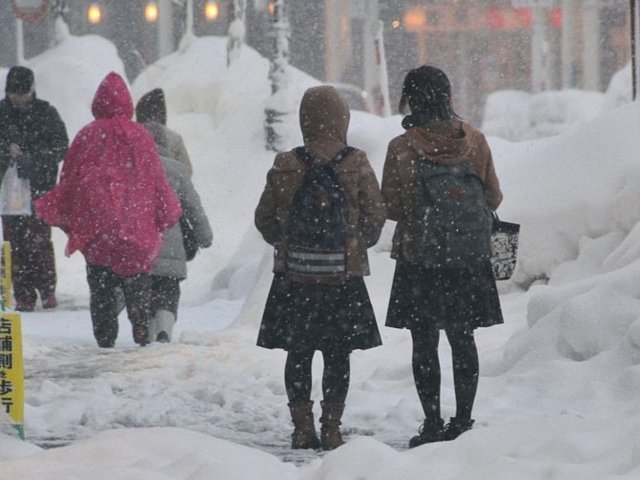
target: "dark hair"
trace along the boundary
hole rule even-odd
[[[399,111],[405,114],[408,106],[412,115],[427,115],[435,120],[446,120],[456,116],[451,104],[451,84],[446,74],[441,70],[435,67],[427,65],[424,65],[417,68],[410,70],[405,77],[403,85],[401,99],[399,105]]]
[[[34,74],[31,69],[21,66],[14,66],[9,71],[7,75],[5,89],[5,93],[11,93],[24,94],[32,92],[34,85]]]
[[[141,123],[156,122],[166,125],[167,117],[166,102],[164,92],[161,88],[156,88],[143,95],[138,102],[135,108],[136,112],[136,120]]]

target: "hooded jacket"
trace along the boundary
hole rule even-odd
[[[143,126],[150,132],[153,137],[155,142],[158,146],[166,149],[169,157],[174,159],[184,165],[190,177],[193,175],[193,169],[191,161],[182,137],[181,135],[162,124],[156,121],[143,122]]]
[[[187,168],[190,176],[192,176],[193,171],[190,159],[181,135],[166,126],[167,120],[167,106],[164,91],[159,88],[155,88],[141,97],[137,103],[135,109],[137,121],[143,124],[152,135],[157,145],[167,149],[170,157],[184,164]]]
[[[378,241],[385,218],[385,210],[377,179],[364,152],[356,149],[341,162],[336,169],[343,184],[347,203],[350,235],[347,245],[347,276],[361,276],[370,274],[366,250]],[[268,173],[266,185],[255,213],[255,225],[266,241],[275,247],[274,272],[286,272],[287,240],[286,233],[288,220],[294,195],[302,183],[308,167],[291,151],[277,154],[273,166]],[[311,88],[304,93],[300,108],[300,124],[305,146],[318,163],[327,163],[345,146],[350,116],[347,104],[334,87],[322,86]]]
[[[458,119],[453,119],[410,128],[403,134],[393,139],[389,144],[383,173],[382,192],[387,208],[387,219],[398,221],[393,238],[392,257],[411,262],[414,258],[412,231],[411,225],[415,215],[415,184],[416,166],[423,156],[433,162],[443,164],[452,164],[467,161],[483,182],[489,207],[495,210],[502,201],[502,195],[492,159],[491,151],[483,134],[468,124]]]
[[[182,212],[178,201],[167,180],[152,137],[143,126],[132,121],[133,105],[129,91],[124,81],[118,74],[112,72],[107,75],[98,88],[93,101],[92,110],[95,120],[83,128],[76,136],[65,157],[59,184],[35,203],[37,215],[48,223],[64,230],[69,238],[65,252],[67,256],[80,249],[89,264],[111,267],[115,273],[125,276],[150,272],[152,263],[162,247],[162,232],[177,222]]]

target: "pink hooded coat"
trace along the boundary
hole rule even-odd
[[[64,160],[59,184],[35,203],[37,215],[51,225],[57,226],[67,233],[69,239],[65,252],[67,256],[79,249],[88,263],[111,267],[115,273],[125,276],[150,272],[152,263],[162,247],[162,232],[176,223],[182,214],[181,208],[167,180],[152,137],[143,126],[131,120],[134,109],[130,93],[123,79],[112,71],[102,81],[93,100],[92,110],[95,120],[83,128],[76,136]]]

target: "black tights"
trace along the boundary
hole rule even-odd
[[[344,404],[349,387],[350,371],[349,352],[323,352],[324,368],[322,382],[323,400],[329,404]],[[289,402],[294,403],[308,402],[311,396],[312,382],[312,363],[314,351],[295,352],[291,350],[288,354],[285,366],[285,386]]]
[[[440,407],[440,391],[441,375],[438,354],[439,332],[438,328],[425,331],[412,331],[413,347],[412,365],[414,377],[419,397],[427,420],[436,420],[441,418]],[[473,335],[473,330],[464,330],[460,331],[447,331],[446,334],[452,350],[454,385],[456,397],[456,417],[463,419],[470,419],[478,384],[479,366],[478,354]]]

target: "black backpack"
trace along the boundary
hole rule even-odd
[[[346,276],[346,251],[348,210],[343,186],[339,176],[335,169],[354,149],[346,145],[328,164],[319,165],[304,147],[298,147],[292,151],[308,168],[301,185],[294,195],[287,226],[287,265],[288,275],[291,280],[309,283],[321,283],[325,280],[332,279],[344,280]]]
[[[452,164],[439,164],[422,157],[416,167],[416,208],[417,218],[414,224],[415,249],[418,262],[430,267],[460,268],[489,259],[491,254],[490,240],[492,225],[492,213],[487,203],[483,182],[467,162]]]

